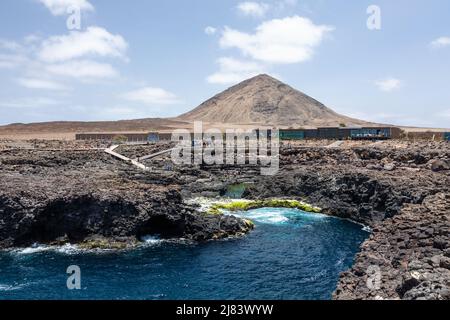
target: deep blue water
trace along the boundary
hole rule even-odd
[[[0,299],[329,299],[336,286],[339,273],[349,268],[360,245],[368,235],[359,225],[343,220],[315,214],[309,214],[298,210],[262,208],[241,215],[251,218],[256,224],[255,230],[245,237],[231,240],[209,242],[200,244],[173,243],[151,240],[146,247],[124,252],[82,252],[69,248],[54,250],[39,249],[4,252],[0,252]],[[66,286],[67,275],[66,270],[69,265],[78,265],[81,269],[81,290],[68,290]]]

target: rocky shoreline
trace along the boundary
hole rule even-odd
[[[160,179],[155,175],[145,175],[146,181],[140,181],[139,177],[143,173],[123,163],[116,161],[101,151],[62,151],[10,150],[1,152],[1,166],[0,173],[2,184],[0,191],[0,248],[21,247],[29,246],[35,243],[52,244],[78,243],[87,246],[98,244],[110,244],[115,247],[134,245],[144,236],[156,234],[163,238],[184,238],[199,241],[245,234],[253,227],[245,221],[234,217],[222,215],[207,215],[198,213],[194,208],[183,203],[179,186],[169,179]],[[133,174],[139,179],[127,179],[124,174]]]
[[[133,245],[146,235],[157,234],[164,238],[181,237],[194,240],[205,240],[245,234],[253,227],[243,219],[222,215],[202,213],[184,200],[199,196],[213,198],[226,195],[229,185],[245,184],[244,199],[262,200],[275,197],[299,200],[321,208],[322,212],[348,219],[370,226],[373,230],[371,237],[364,243],[352,269],[342,274],[334,295],[334,299],[450,299],[449,259],[450,241],[449,217],[450,173],[449,169],[450,149],[447,142],[402,142],[388,141],[381,144],[347,142],[340,149],[325,148],[326,141],[282,145],[279,173],[273,177],[260,176],[258,167],[218,166],[176,167],[165,157],[146,161],[152,171],[144,172],[106,154],[100,149],[90,149],[88,145],[78,146],[74,143],[40,142],[31,142],[25,147],[0,147],[0,249],[37,243],[79,243],[89,247],[106,243],[117,247]],[[120,152],[131,156],[164,150],[167,144],[147,146],[122,146]],[[374,275],[368,271],[372,265],[378,270],[376,286],[367,285]]]
[[[371,236],[363,245],[351,270],[341,274],[339,284],[334,294],[334,299],[419,299],[450,300],[450,248],[449,244],[450,224],[450,197],[448,193],[439,193],[428,197],[420,204],[408,204],[403,207],[400,213],[392,218],[387,219],[375,227]]]

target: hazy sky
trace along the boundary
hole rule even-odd
[[[102,120],[173,116],[192,109],[209,97],[244,79],[260,73],[268,73],[315,98],[341,113],[362,119],[394,124],[436,127],[450,127],[450,0],[356,0],[352,1],[332,0],[274,0],[252,1],[216,0],[0,0],[0,124],[60,120]],[[380,29],[370,30],[367,24],[368,8],[375,4],[381,11]],[[74,8],[81,8],[80,30],[68,29],[78,26]],[[378,21],[370,19],[376,25]]]

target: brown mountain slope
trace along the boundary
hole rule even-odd
[[[116,131],[121,132],[125,131],[136,132],[155,130],[168,130],[185,126],[190,124],[185,122],[162,118],[149,118],[147,119],[126,120],[114,121],[66,121],[48,122],[25,124],[17,123],[4,126],[0,126],[0,133],[4,131],[15,132],[26,132],[30,133],[35,132],[100,132],[104,131],[108,132],[112,132]]]
[[[201,121],[213,123],[248,124],[260,123],[270,125],[290,126],[294,127],[305,126],[317,127],[324,126],[338,126],[343,123],[348,126],[355,125],[368,125],[372,124],[365,121],[354,119],[338,114],[316,100],[267,75],[259,75],[234,86],[208,100],[195,109],[176,118],[181,121]]]
[[[182,128],[190,128],[190,123],[177,121],[169,119],[157,118],[149,118],[147,119],[112,121],[96,121],[92,122],[74,121],[68,121],[48,122],[25,124],[12,124],[4,126],[0,126],[0,138],[13,139],[41,139],[70,140],[74,139],[76,133],[89,132],[147,132],[152,131],[167,132],[171,132],[175,129]]]

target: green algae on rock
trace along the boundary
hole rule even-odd
[[[123,241],[118,241],[110,239],[104,237],[94,236],[96,237],[91,237],[78,244],[79,249],[90,250],[98,249],[101,250],[123,250],[136,247],[138,246],[139,242],[135,239],[130,238]]]
[[[246,211],[254,209],[267,207],[274,208],[285,208],[298,209],[307,212],[318,213],[322,212],[320,208],[316,207],[298,200],[276,199],[267,199],[265,200],[241,200],[228,202],[216,203],[212,204],[208,211],[209,214],[220,214],[223,210],[232,211]]]

